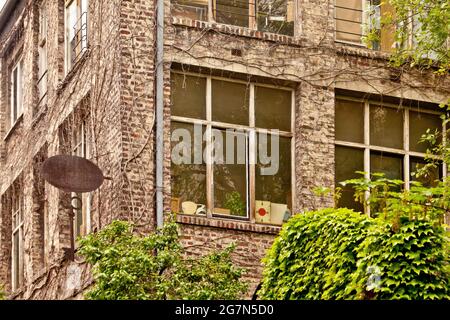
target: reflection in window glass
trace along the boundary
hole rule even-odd
[[[206,78],[192,76],[173,73],[171,74],[172,90],[172,107],[171,111],[173,116],[180,116],[201,119],[206,119]]]
[[[179,141],[172,141],[171,150],[173,151],[176,146],[180,146],[180,142],[182,141],[186,142],[189,146],[186,153],[188,156],[190,163],[174,163],[173,158],[171,162],[171,180],[172,202],[172,211],[176,212],[180,212],[183,202],[190,202],[195,204],[196,208],[193,209],[195,214],[196,209],[202,205],[206,205],[206,166],[201,158],[199,162],[194,156],[194,152],[198,152],[200,149],[200,154],[205,145],[202,140],[194,142],[194,125],[176,122],[171,122],[171,128],[172,140],[175,140],[175,129],[180,136],[181,134],[179,130],[186,130],[192,140],[185,141],[178,136]],[[201,133],[203,137],[204,131],[205,131],[203,127]],[[183,150],[179,153],[183,155]],[[181,150],[179,148],[175,150]]]
[[[216,22],[221,23],[233,25],[245,27],[249,27],[249,1],[243,0],[216,0],[216,6],[215,8]]]
[[[284,131],[291,131],[291,98],[292,94],[291,91],[282,90],[264,87],[255,86],[255,117],[256,127],[271,129],[278,129]]]
[[[257,8],[257,18],[258,30],[267,32],[283,34],[292,36],[294,33],[294,0],[259,0]]]
[[[421,143],[419,142],[422,136],[422,135],[426,134],[427,129],[430,129],[430,133],[434,133],[437,129],[440,133],[442,130],[442,121],[439,115],[410,111],[409,117],[410,119],[409,131],[410,139],[410,150],[412,151],[425,153],[428,150],[426,149],[432,147],[427,143]],[[439,139],[440,144],[441,139]]]
[[[364,143],[364,105],[362,102],[358,102],[343,100],[336,100],[335,130],[336,139],[342,141],[356,142],[360,143]]]
[[[174,16],[186,18],[193,20],[208,21],[208,0],[172,0],[172,13]]]
[[[361,174],[355,173],[358,171],[364,171],[364,151],[360,149],[345,147],[336,146],[335,152],[336,154],[336,164],[335,181],[336,187],[342,187],[342,194],[337,206],[341,207],[346,207],[357,211],[362,212],[363,208],[362,204],[358,203],[354,200],[354,189],[350,186],[341,186],[340,183],[349,179],[362,178]]]
[[[423,186],[428,187],[433,187],[437,186],[438,182],[442,177],[442,165],[438,165],[437,167],[431,167],[426,170],[425,174],[418,176],[415,174],[427,164],[426,160],[422,158],[410,157],[410,165],[411,181],[416,181],[421,182]]]
[[[267,136],[266,140],[260,140],[257,151],[258,159],[256,167],[255,190],[256,209],[255,216],[257,216],[259,208],[257,205],[263,201],[267,203],[267,208],[269,208],[269,201],[273,212],[268,211],[268,216],[265,222],[278,223],[282,222],[286,210],[292,211],[291,169],[291,139],[289,138],[274,136],[274,143],[276,140],[279,146],[277,158],[277,148],[272,146],[272,136]],[[264,167],[267,171],[266,172],[262,171]]]
[[[236,132],[234,135],[229,133],[227,138],[227,131],[219,129],[212,129],[215,131],[214,135],[218,135],[222,137],[223,154],[222,158],[216,156],[213,167],[214,191],[214,214],[229,215],[247,217],[247,183],[248,179],[247,162],[247,139],[244,133]],[[221,148],[217,149],[217,144],[215,144],[214,151],[216,155],[221,152]],[[226,143],[226,139],[230,139],[232,136],[234,143],[233,145]],[[229,161],[231,157],[234,161]],[[241,144],[239,141],[245,141]]]
[[[396,155],[387,153],[377,152],[371,152],[370,159],[370,167],[371,173],[384,173],[386,178],[391,179],[398,179],[403,180],[403,156]]]
[[[394,148],[399,149],[403,149],[403,110],[393,108],[370,105],[370,144],[378,146]]]
[[[214,121],[245,125],[249,125],[249,87],[244,84],[212,79],[212,120]]]

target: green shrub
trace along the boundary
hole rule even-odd
[[[222,251],[214,251],[204,256],[193,258],[187,258],[179,241],[177,225],[173,222],[168,223],[160,230],[147,236],[140,236],[133,233],[133,227],[129,222],[115,221],[97,233],[91,234],[80,240],[80,254],[85,257],[86,261],[93,265],[94,285],[85,295],[86,299],[115,300],[168,299],[236,299],[247,291],[247,284],[240,279],[242,274],[243,270],[233,266],[230,256],[234,249],[233,245]]]
[[[264,260],[263,281],[259,296],[264,299],[448,299],[450,282],[448,241],[443,227],[431,220],[402,217],[398,220],[386,220],[382,217],[374,219],[347,209],[327,209],[319,211],[296,215],[287,222]]]

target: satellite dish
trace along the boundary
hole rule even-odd
[[[85,193],[93,191],[100,187],[105,178],[99,167],[87,159],[81,157],[68,155],[58,155],[49,158],[43,163],[42,172],[43,178],[49,183],[57,188],[67,192]]]

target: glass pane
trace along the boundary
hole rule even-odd
[[[404,110],[380,106],[370,105],[370,144],[378,146],[394,148],[399,149],[403,149],[403,111]]]
[[[356,102],[344,100],[336,100],[335,130],[335,136],[336,140],[352,142],[364,143],[364,104],[361,102]]]
[[[192,20],[196,20],[207,21],[208,17],[208,0],[172,0],[172,13],[174,16],[191,19]]]
[[[291,131],[291,112],[292,106],[291,102],[292,98],[292,92],[290,91],[255,86],[255,119],[256,127],[270,129],[278,129],[284,131]]]
[[[436,167],[429,168],[425,174],[419,176],[412,174],[416,172],[420,169],[424,167],[426,163],[425,159],[412,157],[410,159],[410,163],[411,181],[417,181],[421,182],[424,186],[429,187],[433,187],[437,186],[438,182],[442,177],[442,166],[441,164]]]
[[[440,133],[442,130],[442,121],[439,115],[410,111],[410,116],[409,114],[410,122],[409,128],[410,136],[410,150],[412,151],[425,153],[428,150],[426,149],[432,147],[427,143],[421,143],[419,142],[422,136],[422,135],[426,134],[427,129],[430,129],[430,133],[434,133],[437,129]],[[437,143],[439,143],[443,140],[439,139]]]
[[[362,29],[362,18],[363,14],[362,1],[360,0],[336,0],[335,7],[336,35],[337,40],[347,41],[357,43],[361,43]]]
[[[293,0],[259,0],[257,8],[257,16],[258,30],[267,32],[283,34],[292,36],[294,33],[294,11],[295,9]]]
[[[206,119],[206,78],[173,73],[171,74],[172,106],[171,111],[173,116],[178,116],[202,119]]]
[[[386,153],[371,152],[370,159],[370,166],[371,174],[376,173],[384,173],[386,178],[391,179],[398,179],[403,180],[403,156]]]
[[[257,159],[255,185],[255,218],[257,222],[280,224],[287,218],[292,210],[291,162],[291,139],[272,135],[264,135],[268,138],[263,138],[258,134]]]
[[[342,195],[338,202],[338,207],[346,207],[357,211],[362,212],[363,208],[362,204],[355,202],[354,197],[354,188],[350,186],[343,187],[339,183],[349,179],[362,178],[361,174],[357,174],[356,171],[364,171],[364,151],[360,149],[336,146],[335,153],[335,181],[336,187],[342,187]]]
[[[188,124],[173,122],[171,124],[171,148],[172,152],[171,171],[172,211],[177,212],[182,212],[186,214],[193,214],[198,213],[203,215],[206,211],[206,166],[203,160],[203,152],[205,144],[202,138],[204,136],[205,128],[199,125]]]
[[[246,162],[247,156],[247,139],[244,133],[231,133],[230,129],[229,131],[213,129],[213,133],[215,142],[214,151],[215,156],[213,168],[214,180],[214,213],[218,214],[238,216],[243,217],[247,217],[247,183],[248,175]],[[233,144],[229,143],[234,140]],[[223,143],[219,143],[220,139]]]
[[[212,80],[212,120],[222,122],[244,125],[249,125],[249,88],[247,85],[243,84],[219,80]]]
[[[216,21],[220,23],[228,24],[233,25],[247,27],[249,26],[249,0],[216,0],[216,5],[215,9]]]

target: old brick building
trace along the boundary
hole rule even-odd
[[[416,143],[426,128],[442,128],[436,105],[449,97],[450,80],[425,71],[392,69],[388,65],[389,52],[394,45],[390,30],[380,30],[381,40],[368,49],[362,40],[368,12],[376,17],[391,9],[371,0],[165,0],[164,59],[164,152],[163,191],[165,211],[176,210],[184,241],[195,254],[236,241],[235,262],[248,269],[246,276],[255,287],[261,272],[261,259],[280,228],[280,212],[298,212],[334,204],[330,196],[316,196],[314,187],[333,187],[335,183],[351,177],[354,171],[385,172],[388,176],[403,179],[407,188],[413,171],[423,162],[424,146]],[[100,229],[114,219],[130,219],[149,231],[155,227],[155,165],[155,104],[156,0],[8,0],[0,13],[0,281],[13,299],[61,299],[80,298],[91,281],[88,267],[81,261],[68,262],[64,252],[70,245],[70,233],[79,236]],[[171,135],[175,128],[193,133],[195,124],[199,124],[207,143],[212,142],[211,133],[232,129],[244,137],[246,156],[240,164],[214,164],[203,159],[190,165],[171,163],[171,147],[178,141]],[[42,161],[56,154],[72,154],[92,159],[109,178],[97,191],[87,194],[68,194],[45,183],[40,174]],[[271,176],[260,175],[263,161],[250,161],[252,151],[263,147],[253,135],[269,131],[279,138],[279,172]],[[341,205],[356,206],[345,189]],[[69,226],[70,201],[75,206],[73,231]],[[447,172],[443,165],[435,174],[436,179]],[[265,217],[258,215],[261,208],[273,213]],[[228,204],[233,195],[239,207]]]

